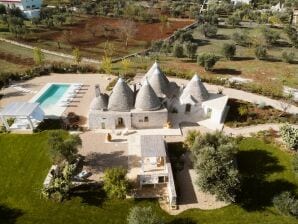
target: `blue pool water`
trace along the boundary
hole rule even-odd
[[[63,84],[53,84],[35,101],[39,103],[42,109],[46,109],[51,107],[55,105],[62,97],[66,91],[67,91],[70,86],[71,85]]]

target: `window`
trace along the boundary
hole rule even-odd
[[[185,112],[190,112],[191,110],[191,104],[186,104],[185,108]]]
[[[149,120],[148,116],[145,116],[144,118],[144,122],[149,122]]]

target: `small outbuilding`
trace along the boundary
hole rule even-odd
[[[0,117],[3,124],[6,128],[8,131],[19,132],[33,132],[34,129],[38,126],[41,121],[43,121],[45,115],[44,112],[38,103],[20,102],[15,102],[9,104],[3,108],[0,112]],[[9,125],[8,119],[13,119],[13,124]]]

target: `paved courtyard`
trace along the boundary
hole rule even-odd
[[[82,142],[82,147],[78,152],[85,157],[84,162],[84,169],[89,171],[93,174],[89,179],[98,181],[103,175],[104,170],[108,167],[121,167],[128,168],[128,162],[127,143],[120,140],[115,140],[111,142],[106,142],[105,134],[101,134],[93,132],[85,132],[80,135]]]

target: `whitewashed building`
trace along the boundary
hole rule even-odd
[[[20,9],[28,19],[29,18],[39,17],[42,4],[42,0],[0,0],[0,4],[2,4],[10,8],[16,7]]]
[[[91,130],[98,129],[139,129],[162,128],[169,124],[179,124],[182,122],[191,122],[195,123],[207,119],[216,126],[223,123],[227,109],[226,105],[228,97],[218,94],[212,94],[208,92],[196,73],[186,86],[187,87],[179,86],[174,82],[170,82],[160,68],[156,61],[146,74],[141,82],[141,86],[137,90],[136,85],[132,88],[120,77],[109,96],[100,92],[98,87],[95,88],[96,95],[91,103],[88,118],[89,127]]]
[[[129,168],[129,172],[128,176],[130,180],[136,183],[136,188],[133,196],[136,198],[164,198],[168,203],[171,209],[177,209],[177,197],[173,175],[171,164],[167,155],[167,146],[163,136],[159,135],[135,135],[128,138],[128,150]]]

